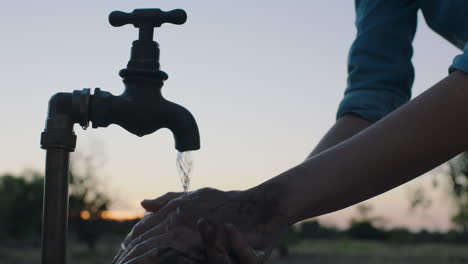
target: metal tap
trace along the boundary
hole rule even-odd
[[[46,167],[44,193],[42,254],[42,264],[66,264],[66,240],[68,213],[69,154],[74,151],[76,144],[76,136],[73,130],[74,124],[78,124],[87,129],[91,121],[93,128],[106,127],[111,124],[119,125],[131,133],[141,137],[152,133],[162,128],[168,128],[174,133],[175,147],[180,152],[200,149],[200,138],[197,124],[192,114],[185,108],[167,100],[161,95],[161,89],[168,76],[165,72],[160,70],[159,57],[160,52],[158,44],[153,41],[154,28],[166,23],[170,23],[180,25],[185,23],[187,18],[185,11],[179,9],[168,12],[157,9],[137,9],[130,13],[115,11],[110,14],[109,21],[112,26],[118,27],[128,24],[132,24],[139,29],[139,39],[133,42],[130,59],[126,68],[119,72],[125,86],[124,92],[117,96],[97,88],[92,96],[90,89],[77,90],[72,93],[57,93],[49,100],[49,109],[45,129],[41,136],[41,147],[46,150]]]

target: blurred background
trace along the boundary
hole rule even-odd
[[[162,90],[165,97],[188,108],[198,121],[202,142],[202,149],[194,153],[195,169],[191,183],[192,190],[208,186],[223,190],[248,189],[302,162],[334,121],[337,108],[346,87],[347,52],[356,34],[354,1],[271,1],[160,0],[68,1],[48,0],[43,1],[10,1],[2,5],[0,57],[0,83],[3,93],[0,99],[1,138],[0,167],[0,258],[3,263],[39,263],[42,190],[45,153],[39,146],[39,137],[44,127],[48,99],[56,92],[98,87],[118,95],[124,89],[117,71],[126,67],[132,41],[137,38],[137,30],[130,26],[113,29],[106,20],[112,10],[130,11],[137,8],[185,9],[190,17],[184,26],[166,25],[156,31],[155,40],[160,44],[162,69],[170,76]],[[276,263],[468,263],[468,196],[467,159],[463,155],[407,184],[354,207],[297,224],[290,231],[273,257]],[[117,126],[84,131],[77,126],[77,150],[72,156],[72,180],[70,190],[70,263],[109,263],[123,237],[144,213],[138,203],[145,198],[155,198],[169,191],[181,191],[182,187],[175,167],[176,153],[171,132],[163,130],[142,138],[135,137]],[[414,44],[416,76],[413,92],[414,97],[446,76],[452,59],[461,52],[430,30],[421,15]]]

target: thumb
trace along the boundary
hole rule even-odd
[[[216,226],[211,222],[203,218],[200,218],[197,223],[197,228],[201,236],[203,244],[205,247],[205,252],[208,258],[210,264],[214,264],[229,263],[231,262],[226,262],[225,256],[227,256],[223,250],[217,247],[216,240],[217,233]]]
[[[263,263],[260,257],[256,253],[250,246],[239,231],[231,224],[225,224],[225,228],[229,245],[236,255],[240,263],[247,264],[256,264]]]
[[[184,193],[180,192],[169,192],[164,195],[158,198],[152,200],[148,199],[143,200],[141,203],[142,207],[146,210],[150,212],[155,212],[161,209],[162,208],[172,200],[178,198]]]

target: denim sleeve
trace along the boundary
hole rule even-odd
[[[466,43],[464,49],[463,54],[456,56],[450,68],[449,72],[454,72],[452,71],[458,70],[468,73],[468,43]]]
[[[357,36],[349,52],[348,65],[348,84],[338,110],[337,118],[350,113],[358,115],[370,121],[375,122],[411,99],[411,89],[414,79],[414,70],[411,61],[413,53],[412,43],[416,31],[418,6],[414,0],[355,0]]]

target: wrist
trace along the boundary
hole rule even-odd
[[[280,205],[281,199],[279,199],[282,187],[264,184],[258,186],[240,193],[240,198],[242,201],[240,207],[243,207],[241,211],[246,208],[251,207],[249,215],[247,221],[252,223],[248,225],[253,228],[240,229],[248,238],[250,234],[254,234],[251,246],[260,245],[269,245],[267,248],[277,243],[289,228],[292,223],[289,220],[287,216],[282,209],[282,206]]]
[[[259,200],[264,201],[264,207],[269,208],[276,219],[289,225],[293,224],[306,219],[320,215],[319,208],[320,200],[317,194],[321,192],[320,188],[311,181],[313,174],[310,169],[310,161],[306,161],[290,169],[264,183],[246,191],[252,193],[251,195],[258,197]]]
[[[270,180],[250,189],[243,192],[243,199],[255,201],[258,212],[265,223],[268,223],[274,226],[288,226],[294,223],[289,207],[285,204],[286,200],[285,198],[286,186],[284,185]]]

